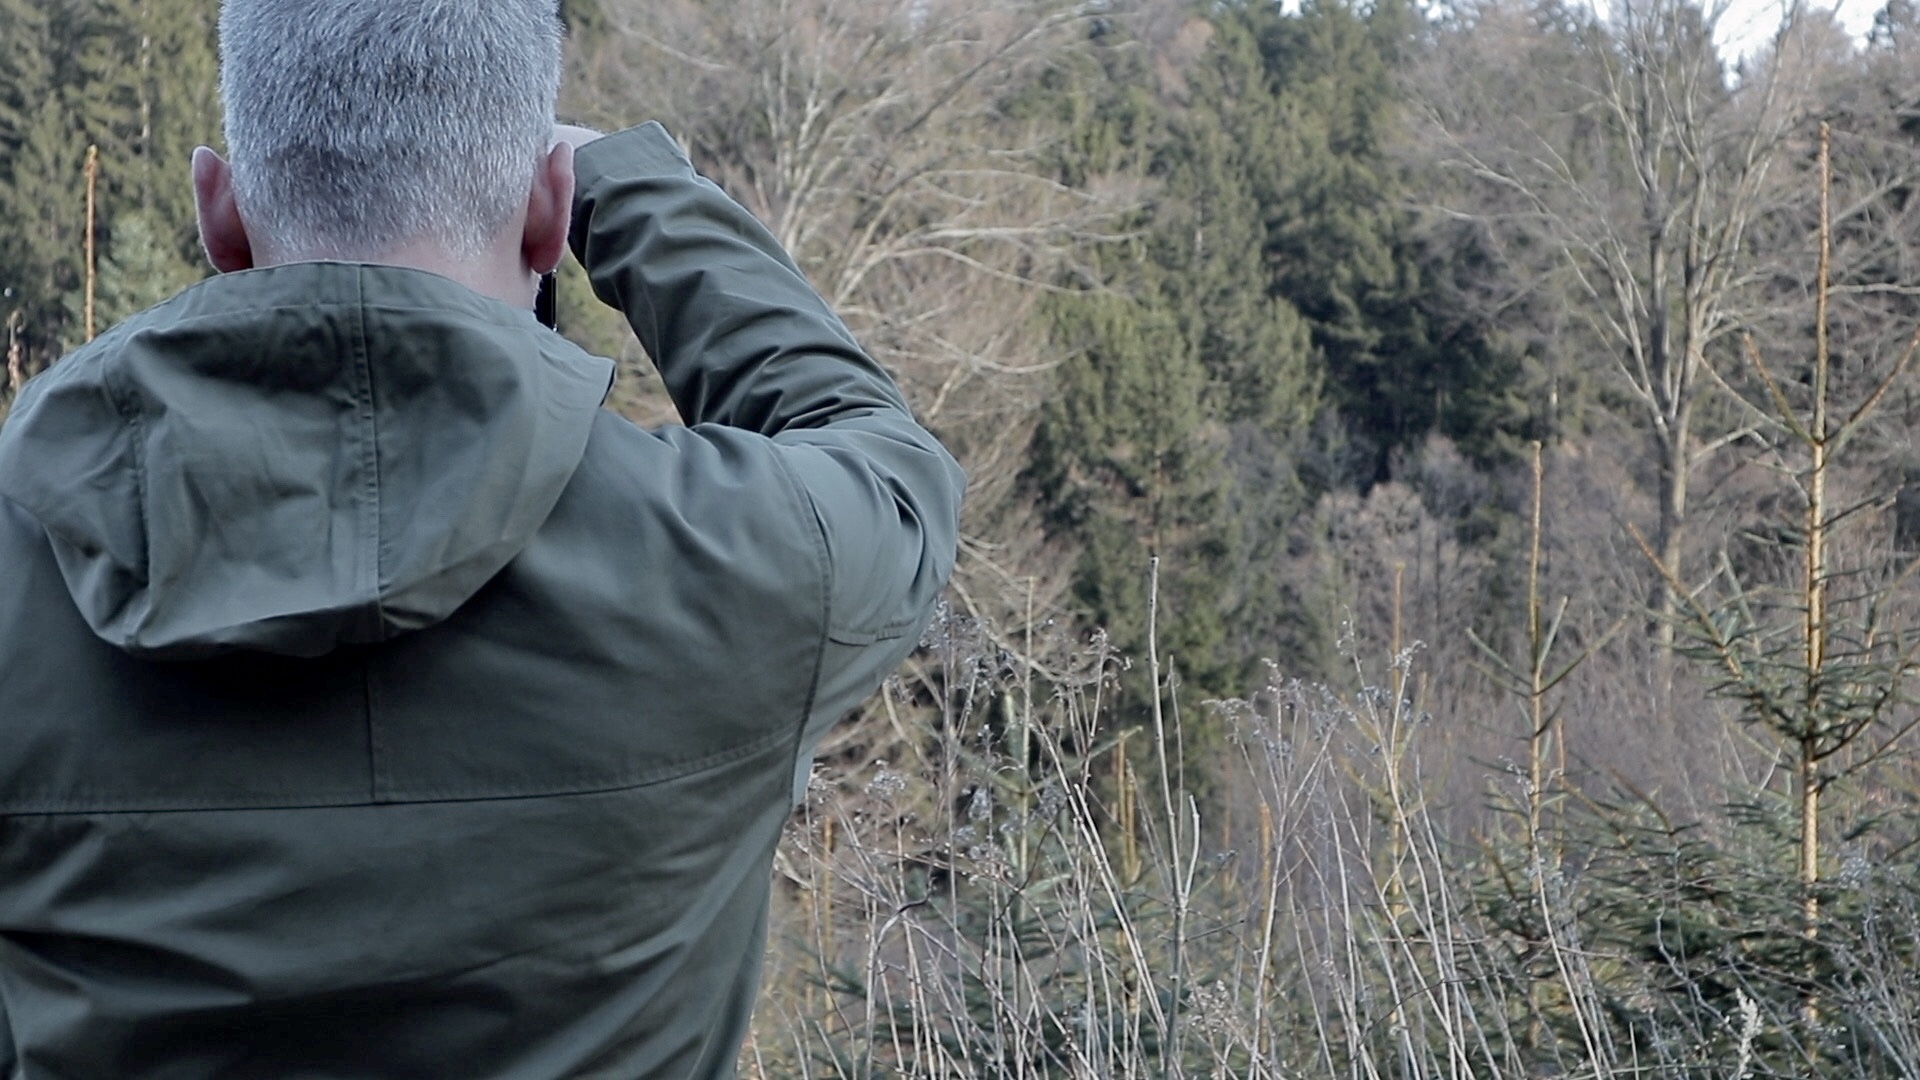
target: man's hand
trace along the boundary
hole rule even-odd
[[[604,137],[602,133],[588,128],[565,124],[556,124],[554,130],[554,140],[556,144],[565,143],[576,150],[585,145]]]

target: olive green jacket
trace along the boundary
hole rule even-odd
[[[774,846],[822,731],[875,687],[915,644],[954,559],[962,475],[763,228],[693,171],[657,124],[584,147],[571,243],[601,298],[627,314],[689,426],[647,432],[600,408],[613,370],[515,310],[424,271],[317,262],[216,277],[123,324],[29,384],[0,434],[0,1074],[29,1079],[730,1077],[755,993]]]

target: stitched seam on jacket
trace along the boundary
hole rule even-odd
[[[381,533],[377,411],[373,396],[373,381],[365,306],[365,275],[356,275],[355,286],[358,301],[349,313],[354,324],[351,383],[355,398],[355,424],[360,441],[359,455],[362,474],[359,490],[364,501],[355,541],[366,544],[366,565],[359,568],[360,578],[356,585],[366,590],[368,603],[376,626],[369,628],[370,635],[377,641],[385,623],[380,594],[383,580],[380,566]]]

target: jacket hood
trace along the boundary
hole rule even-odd
[[[0,435],[0,491],[43,524],[69,591],[95,634],[124,651],[151,658],[191,658],[241,649],[315,657],[343,645],[378,642],[443,621],[520,552],[548,516],[579,463],[613,373],[611,364],[576,348],[522,312],[431,273],[368,264],[306,263],[215,277],[129,320],[27,385]]]

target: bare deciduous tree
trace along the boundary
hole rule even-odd
[[[1088,8],[1055,0],[739,0],[735,2],[606,0],[602,7],[613,32],[583,61],[573,98],[590,112],[619,120],[641,107],[668,120],[698,165],[766,223],[870,350],[901,382],[918,412],[955,450],[972,475],[958,587],[964,601],[1011,633],[1030,615],[1049,615],[1067,579],[1063,560],[1049,555],[1015,491],[1038,402],[1054,359],[1040,350],[1028,316],[1040,291],[1090,274],[1083,257],[1092,246],[1114,240],[1119,219],[1138,199],[1124,183],[1069,185],[1058,180],[1057,95],[1087,37]]]
[[[1609,364],[1642,422],[1659,485],[1653,547],[1664,573],[1684,577],[1690,481],[1704,459],[1744,434],[1734,416],[1711,417],[1715,364],[1731,360],[1731,338],[1752,320],[1769,266],[1752,241],[1756,225],[1793,195],[1784,161],[1804,143],[1806,119],[1817,105],[1814,72],[1791,48],[1775,47],[1731,78],[1713,46],[1714,31],[1729,4],[1713,0],[1705,10],[1685,0],[1631,0],[1615,5],[1607,22],[1582,21],[1557,7],[1496,2],[1466,12],[1472,31],[1443,36],[1432,66],[1418,77],[1428,154],[1463,178],[1458,194],[1441,210],[1478,226],[1479,239],[1522,293],[1498,298],[1513,307],[1547,292],[1563,296]],[[1660,644],[1671,644],[1675,599],[1658,579],[1649,594]],[[1798,9],[1788,12],[1777,39],[1784,46],[1800,30]]]

